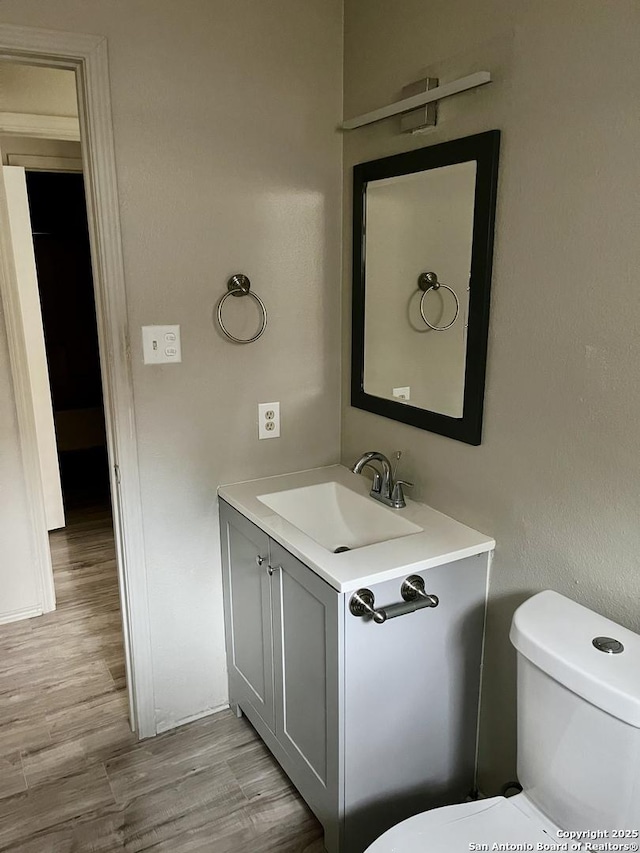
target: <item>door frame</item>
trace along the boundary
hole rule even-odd
[[[132,723],[140,738],[156,735],[155,708],[143,524],[129,336],[115,160],[106,37],[0,24],[0,60],[73,70],[76,74],[84,176],[90,237],[108,450],[115,539]],[[35,556],[44,605],[51,604],[52,576],[32,404],[26,362],[26,351],[16,287],[4,192],[0,192],[0,296],[4,309]]]

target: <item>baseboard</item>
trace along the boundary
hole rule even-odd
[[[163,721],[157,725],[157,734],[161,734],[165,732],[218,713],[229,709],[229,703],[224,704],[198,713],[178,720],[179,721]]]
[[[25,608],[20,610],[16,610],[5,614],[0,615],[0,625],[6,624],[43,615],[43,611],[41,607],[36,607],[34,608]]]

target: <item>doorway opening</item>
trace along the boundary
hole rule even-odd
[[[65,70],[74,76],[77,117],[35,109],[23,116],[12,110],[0,116],[8,134],[23,137],[32,149],[20,154],[23,159],[10,164],[37,169],[47,157],[47,170],[64,171],[78,164],[79,154],[68,151],[66,143],[82,141],[82,163],[86,194],[103,391],[115,551],[130,721],[140,739],[156,735],[156,722],[148,588],[125,283],[113,131],[107,41],[103,36],[0,24],[0,63],[32,70]],[[14,454],[0,453],[0,469],[9,470],[19,486],[18,501],[8,487],[0,494],[0,543],[3,553],[0,570],[3,593],[21,591],[22,599],[12,614],[13,619],[44,612],[41,624],[56,605],[45,509],[45,499],[38,447],[38,413],[34,410],[32,386],[36,378],[28,370],[29,348],[23,328],[25,315],[19,297],[17,267],[19,255],[13,251],[4,182],[0,170],[0,290],[7,342],[0,349],[0,386],[10,405],[0,409],[0,435],[6,452],[8,435]],[[42,152],[40,140],[56,141],[57,151]],[[10,492],[14,506],[5,513],[2,498]]]
[[[3,282],[13,374],[13,394],[20,428],[20,409],[33,414],[33,428],[19,429],[23,457],[32,454],[36,466],[25,466],[27,492],[37,490],[35,520],[30,529],[46,558],[40,560],[42,593],[33,607],[11,610],[11,601],[3,602],[8,614],[0,613],[0,639],[12,649],[12,665],[19,671],[38,661],[35,677],[42,700],[42,713],[17,722],[25,740],[19,747],[31,749],[30,738],[44,727],[84,726],[91,721],[135,728],[135,706],[130,688],[132,663],[123,557],[126,547],[120,495],[113,492],[112,461],[118,437],[112,418],[105,417],[105,376],[113,405],[114,388],[99,341],[96,295],[105,282],[94,288],[93,271],[101,268],[92,251],[99,228],[89,217],[83,173],[76,70],[2,60],[0,66],[0,146],[6,209],[2,240],[10,245],[13,268]],[[100,202],[94,197],[91,204],[94,215]]]

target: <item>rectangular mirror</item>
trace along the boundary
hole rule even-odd
[[[496,130],[361,164],[354,167],[354,236],[352,362],[352,405],[372,412],[475,445],[481,441],[494,220],[500,133]]]

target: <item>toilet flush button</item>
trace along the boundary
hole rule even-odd
[[[593,638],[593,646],[600,651],[609,654],[618,654],[624,651],[624,647],[621,642],[613,638],[604,636]]]

